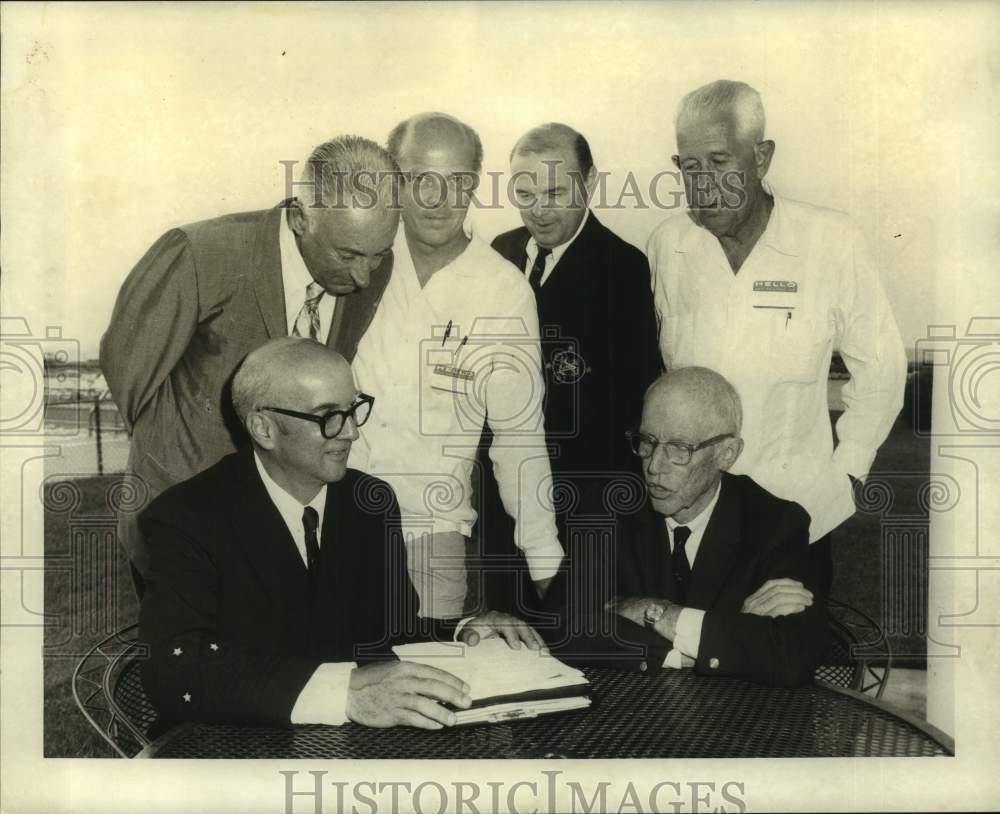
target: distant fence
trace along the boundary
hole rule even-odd
[[[58,454],[51,454],[46,460],[46,474],[62,474],[68,477],[90,476],[96,474],[116,474],[124,472],[128,455],[129,440],[124,422],[116,406],[105,393],[89,393],[81,391],[80,397],[49,401],[45,408],[45,424],[48,447],[58,447]],[[926,365],[911,365],[900,419],[917,432],[927,433],[930,428],[930,403],[932,368]],[[839,394],[848,377],[847,373],[834,368],[829,379],[828,396],[831,410],[837,412],[845,408]]]
[[[128,455],[129,440],[124,422],[114,402],[106,398],[96,397],[77,400],[68,399],[48,402],[45,407],[46,446],[50,450],[45,467],[47,476],[56,474],[73,477],[124,473]]]

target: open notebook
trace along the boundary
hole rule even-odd
[[[457,724],[509,721],[589,706],[589,682],[580,671],[563,663],[551,655],[523,647],[512,650],[502,638],[483,639],[475,647],[459,643],[418,643],[398,646],[393,648],[400,660],[427,664],[454,674],[470,686],[472,705],[468,710],[455,710]]]

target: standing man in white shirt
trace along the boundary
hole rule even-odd
[[[408,577],[396,502],[387,484],[346,467],[359,427],[378,413],[371,397],[358,391],[345,358],[319,343],[305,338],[286,337],[270,341],[247,357],[233,380],[233,404],[250,437],[252,445],[161,494],[139,518],[151,552],[148,588],[140,608],[140,639],[150,650],[143,668],[143,685],[163,721],[192,721],[276,724],[342,724],[349,720],[376,728],[402,724],[435,730],[454,723],[454,714],[442,704],[469,707],[468,686],[451,674],[434,667],[387,660],[395,643],[455,635],[472,646],[481,638],[500,634],[513,646],[542,647],[541,637],[523,622],[503,614],[487,613],[466,621],[464,626],[418,618],[417,599]]]
[[[354,369],[360,386],[384,405],[378,419],[366,425],[351,452],[351,466],[389,481],[398,496],[407,541],[410,572],[421,600],[422,614],[436,618],[460,617],[467,595],[466,557],[469,537],[478,515],[471,502],[471,476],[484,419],[496,437],[490,455],[505,509],[516,522],[515,540],[525,556],[537,590],[542,594],[559,568],[563,553],[547,493],[551,477],[542,416],[543,395],[538,325],[533,292],[522,274],[466,229],[466,216],[482,165],[482,143],[473,129],[444,113],[426,113],[402,121],[389,136],[388,149],[402,170],[402,227],[394,244],[395,268],[377,313],[359,346]]]
[[[654,231],[647,246],[660,331],[660,347],[667,370],[697,364],[717,370],[730,380],[743,399],[745,449],[732,471],[746,473],[775,495],[800,503],[809,513],[812,554],[820,586],[828,589],[833,576],[829,534],[854,513],[853,482],[863,480],[902,406],[907,362],[894,318],[864,239],[845,214],[779,196],[764,182],[776,145],[764,137],[765,115],[759,94],[745,83],[719,80],[689,93],[682,101],[676,119],[677,154],[672,158],[684,177],[689,211],[671,216]],[[827,402],[828,372],[833,351],[838,349],[852,377],[841,392],[846,409],[835,425],[837,444],[835,449]]]

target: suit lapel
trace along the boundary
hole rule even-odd
[[[637,531],[634,535],[632,541],[625,541],[625,545],[633,545],[636,552],[638,571],[645,595],[673,599],[673,583],[670,565],[670,550],[666,527],[663,517],[657,513],[647,501],[643,509]]]
[[[284,521],[271,500],[256,469],[251,449],[240,452],[237,467],[237,482],[233,487],[238,498],[232,516],[241,550],[257,574],[275,607],[286,607],[290,597],[304,597],[307,589],[307,573],[306,568]]]
[[[701,541],[692,571],[688,592],[687,606],[702,609],[711,608],[737,560],[741,536],[742,510],[738,494],[728,481],[728,476],[723,474],[720,496]]]
[[[254,278],[254,292],[264,325],[270,338],[285,336],[287,331],[279,242],[279,219],[285,215],[284,202],[265,214],[261,222],[253,252]]]
[[[327,346],[343,355],[348,361],[352,361],[356,353],[358,345],[373,318],[392,273],[394,262],[394,255],[390,252],[377,269],[372,273],[369,286],[351,294],[338,297],[326,342]]]
[[[574,269],[580,267],[586,267],[592,263],[596,244],[604,228],[592,211],[587,215],[587,221],[577,238],[573,241],[562,256],[540,291],[545,292],[550,285],[554,288],[562,284],[564,280],[578,276]]]

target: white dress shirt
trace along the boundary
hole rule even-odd
[[[471,474],[485,417],[495,435],[490,452],[503,505],[516,522],[515,541],[524,553],[534,581],[555,575],[563,555],[548,494],[551,477],[542,410],[544,393],[535,296],[524,275],[475,235],[463,253],[420,286],[402,226],[394,246],[394,270],[375,315],[358,348],[353,367],[359,388],[375,397],[374,411],[351,450],[349,466],[385,479],[396,492],[405,529],[410,533],[456,531],[468,537],[478,516],[471,504]]]
[[[665,658],[663,666],[676,668],[692,667],[697,656],[705,610],[684,607],[679,615],[672,649]],[[684,551],[690,567],[694,571],[697,554],[704,534],[718,501],[721,488],[720,481],[709,504],[694,518],[685,523],[680,523],[671,517],[665,518],[671,555],[674,549],[674,530],[679,526],[684,525],[691,531],[685,545]]]
[[[582,231],[591,213],[588,207],[575,233],[569,240],[552,249],[545,262],[545,267],[539,284],[543,286],[551,275],[562,256]],[[526,246],[527,262],[524,270],[527,275],[533,266],[538,254],[539,246],[534,237],[530,237]]]
[[[353,662],[331,662],[320,665],[300,692],[292,711],[290,719],[292,724],[317,724],[340,725],[347,722],[346,706],[351,672],[357,665]],[[288,528],[305,566],[308,562],[302,518],[305,506],[276,483],[267,472],[255,451],[254,456],[255,464],[268,494]],[[315,498],[307,504],[316,510],[319,516],[318,529],[322,531],[327,488],[325,484]],[[322,545],[320,532],[318,542]]]
[[[302,258],[294,235],[288,223],[288,211],[286,210],[279,219],[279,244],[287,333],[292,335],[297,317],[304,305],[307,287],[314,281]],[[320,326],[318,341],[325,344],[331,325],[337,297],[325,291],[317,304]]]
[[[669,218],[654,231],[647,246],[660,333],[660,348],[667,370],[698,364],[718,371],[734,385],[742,398],[744,450],[731,471],[744,473],[777,496],[800,503],[811,515],[810,540],[817,540],[855,513],[849,474],[863,480],[902,406],[907,362],[896,324],[865,241],[845,214],[777,196],[766,229],[736,275],[717,238],[682,213]],[[833,349],[838,348],[852,377],[841,392],[847,408],[835,424],[839,445],[834,452],[828,409],[828,372]]]

